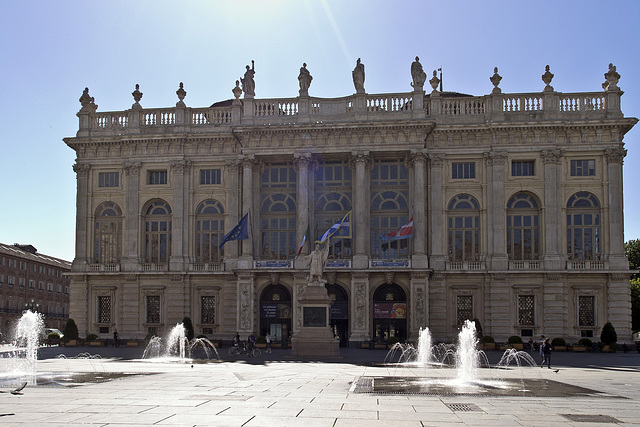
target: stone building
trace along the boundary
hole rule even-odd
[[[0,332],[5,340],[10,338],[12,326],[21,316],[24,310],[30,309],[43,314],[45,326],[62,330],[69,316],[69,289],[70,281],[67,275],[71,269],[71,262],[38,253],[32,245],[8,245],[0,243]]]
[[[82,333],[99,333],[106,338],[116,327],[123,339],[163,333],[187,316],[192,319],[196,333],[219,339],[269,331],[276,341],[296,333],[303,323],[299,302],[307,287],[309,240],[297,254],[308,227],[313,241],[351,212],[349,236],[330,240],[329,260],[324,275],[332,301],[331,326],[343,344],[417,338],[420,328],[428,326],[436,340],[452,340],[464,319],[479,319],[485,333],[502,342],[512,335],[562,337],[569,343],[584,337],[598,337],[604,322],[612,321],[620,341],[631,339],[629,269],[623,246],[623,137],[638,120],[622,115],[616,67],[610,65],[602,91],[567,93],[554,91],[548,66],[539,93],[502,94],[497,67],[489,79],[494,87],[489,95],[474,96],[440,90],[436,71],[428,82],[417,57],[411,68],[413,82],[410,93],[368,94],[364,88],[364,66],[359,60],[353,75],[356,94],[331,99],[309,96],[310,74],[301,68],[300,97],[281,99],[255,99],[254,69],[247,67],[242,89],[237,81],[233,99],[202,108],[187,107],[181,82],[176,107],[147,109],[141,106],[142,95],[137,84],[131,109],[117,112],[99,112],[87,88],[82,96],[77,136],[63,139],[77,154],[77,218],[76,257],[72,264],[71,314]],[[221,249],[222,238],[249,212],[248,239],[228,241]],[[394,240],[381,237],[410,223],[411,238]]]

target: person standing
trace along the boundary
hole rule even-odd
[[[544,341],[543,350],[544,359],[542,364],[541,367],[543,367],[545,360],[548,368],[551,369],[551,355],[552,347],[550,343],[548,338]]]
[[[117,331],[117,329],[115,329],[113,333],[114,344],[112,345],[115,347],[119,347],[119,335]]]
[[[266,353],[271,353],[271,339],[270,334],[271,333],[267,332],[265,337],[266,343]]]
[[[252,350],[254,349],[256,341],[255,333],[253,331],[248,338],[248,357],[251,357]]]
[[[538,347],[539,354],[542,360],[542,362],[540,363],[544,364],[544,359],[543,348],[545,341],[545,336],[543,335],[541,335]]]

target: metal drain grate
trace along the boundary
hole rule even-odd
[[[620,423],[622,422],[613,417],[605,415],[578,414],[560,414],[564,417],[571,421],[576,422],[601,423],[608,423],[613,424]]]
[[[445,405],[451,410],[455,412],[467,412],[482,411],[478,406],[474,404],[462,403],[453,403]]]

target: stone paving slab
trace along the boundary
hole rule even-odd
[[[114,358],[98,360],[46,359],[38,362],[38,372],[134,372],[141,375],[117,379],[101,383],[87,383],[73,387],[27,386],[23,395],[0,394],[0,424],[4,426],[62,425],[137,426],[161,425],[174,426],[363,426],[372,427],[399,423],[403,426],[568,426],[583,427],[608,425],[602,422],[570,421],[564,414],[576,415],[613,417],[625,426],[640,426],[640,354],[554,355],[554,362],[560,371],[532,368],[481,371],[487,375],[497,374],[510,378],[527,377],[554,380],[607,393],[613,397],[593,398],[540,398],[410,395],[353,393],[353,385],[361,376],[427,376],[433,378],[451,378],[457,374],[452,368],[422,369],[375,365],[380,357],[376,352],[364,350],[358,352],[348,351],[344,358],[324,363],[285,359],[284,353],[270,355],[274,360],[232,361],[206,364],[162,363]],[[466,405],[476,410],[467,412],[455,410]]]

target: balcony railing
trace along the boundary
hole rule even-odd
[[[90,264],[89,267],[89,271],[92,272],[119,272],[120,270],[120,264]]]
[[[163,272],[168,270],[168,268],[167,264],[149,263],[144,263],[140,266],[142,267],[142,271],[150,271]]]
[[[466,270],[473,271],[484,270],[485,266],[484,262],[480,261],[468,262],[467,260],[462,262],[447,262],[445,266],[446,270],[457,270],[468,271]]]
[[[189,266],[189,270],[195,272],[209,272],[224,271],[224,263],[190,263]]]
[[[608,263],[605,261],[576,260],[571,260],[567,262],[567,270],[604,270],[608,269]]]
[[[531,260],[529,261],[509,261],[509,270],[540,270],[544,267],[542,261],[536,260]]]

